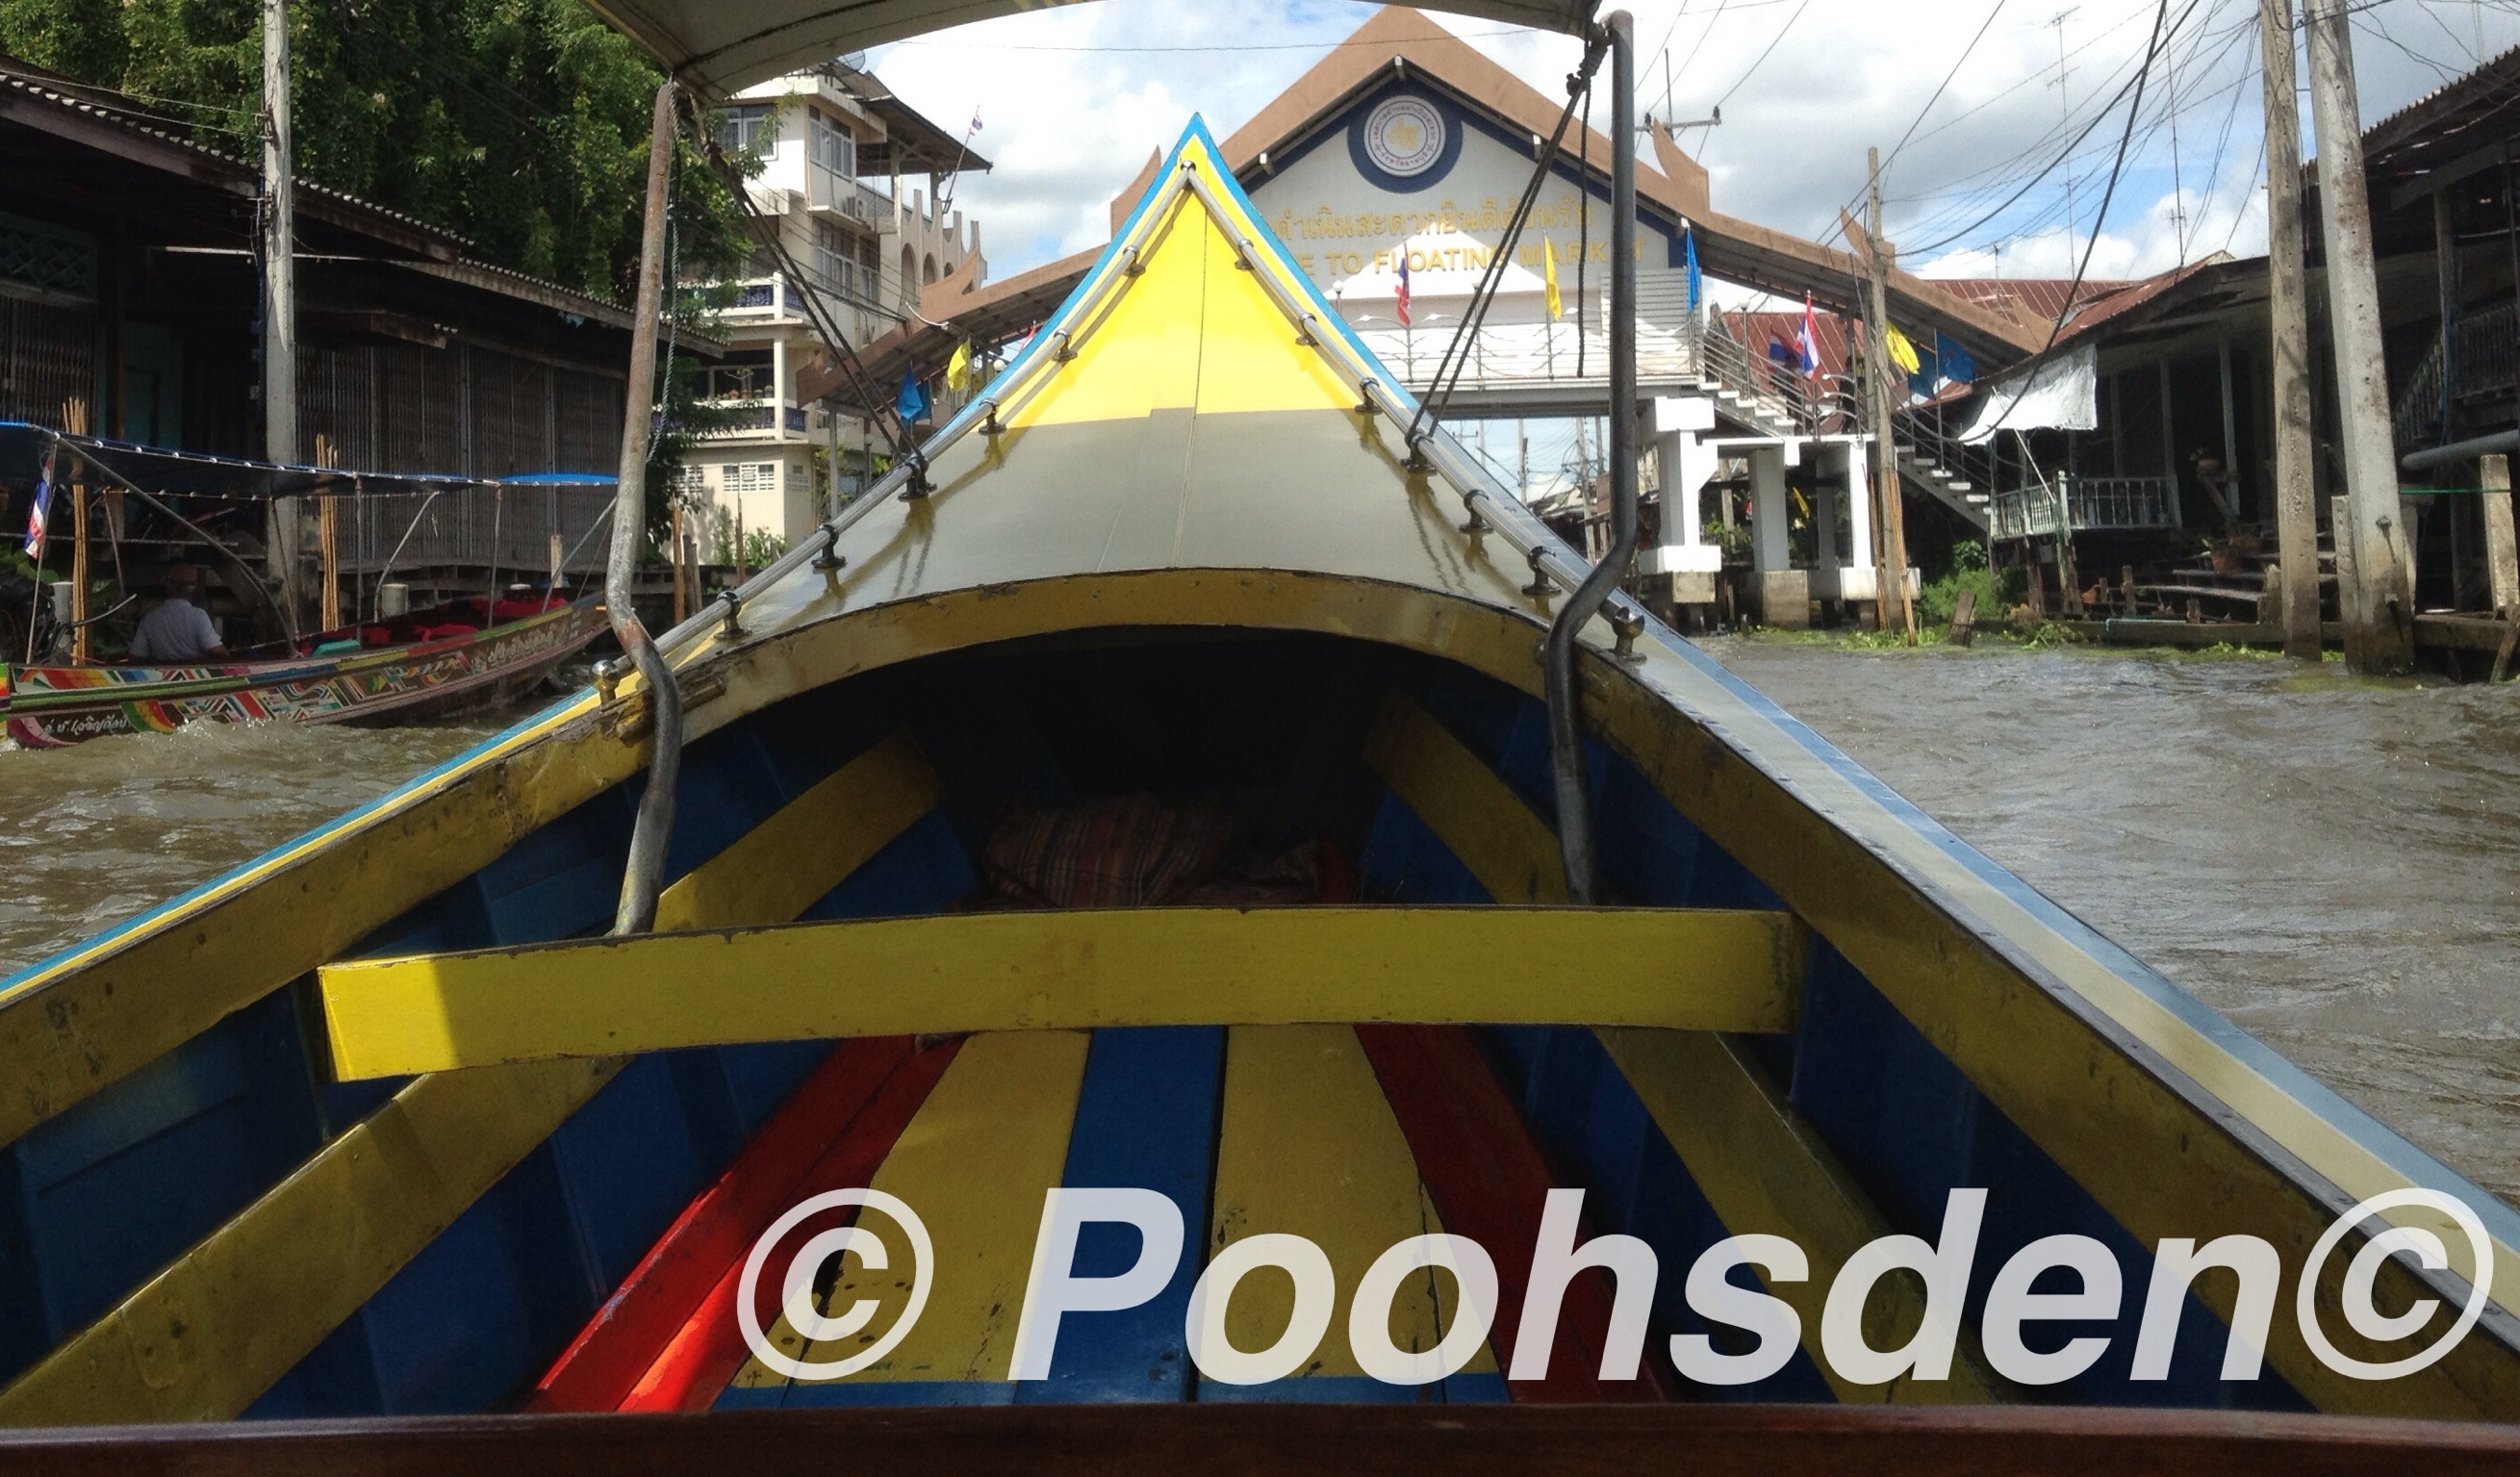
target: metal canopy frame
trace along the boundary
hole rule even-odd
[[[838,56],[946,28],[1040,9],[1042,0],[588,0],[591,9],[665,67],[679,82],[707,98],[723,97],[750,85]],[[1450,0],[1441,10],[1572,34],[1582,34],[1591,23],[1596,0]]]

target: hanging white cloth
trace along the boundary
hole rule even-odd
[[[2096,347],[2087,343],[2026,375],[2009,376],[1989,385],[1980,397],[1971,421],[1958,439],[1967,444],[1985,444],[2000,430],[2069,429],[2096,429]]]

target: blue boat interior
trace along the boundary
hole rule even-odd
[[[685,752],[668,878],[690,872],[886,735],[908,728],[942,781],[942,802],[812,907],[807,918],[841,919],[942,913],[982,889],[981,846],[1007,810],[1134,792],[1225,803],[1263,844],[1320,835],[1352,862],[1365,900],[1472,906],[1492,901],[1469,870],[1364,759],[1368,732],[1393,693],[1418,702],[1543,820],[1552,810],[1545,710],[1522,693],[1438,659],[1336,637],[1122,629],[930,656],[795,695],[716,731]],[[832,1050],[828,1042],[661,1052],[637,1058],[251,1409],[261,1418],[512,1410],[655,1240]],[[401,1085],[326,1081],[320,1012],[305,981],[276,993],[0,1150],[0,1380],[104,1314]],[[1743,1041],[1897,1231],[1935,1238],[1949,1189],[1989,1189],[1969,1317],[2010,1251],[2042,1236],[2076,1231],[2109,1243],[2138,1286],[2149,1254],[1830,946],[1812,948],[1798,1031]],[[1729,1232],[1593,1032],[1575,1027],[1483,1027],[1475,1040],[1559,1185],[1584,1186],[1595,1226],[1644,1238],[1664,1265],[1647,1349],[1688,1331],[1737,1349],[1748,1334],[1700,1322],[1683,1303],[1681,1270]],[[1068,1157],[1069,1183],[1154,1185],[1203,1226],[1215,1157],[1221,1029],[1098,1032]],[[382,957],[595,936],[610,922],[640,783],[604,793],[373,934],[358,953]],[[1635,905],[1778,909],[1778,894],[1683,817],[1632,765],[1597,742],[1590,761],[1609,900]],[[1048,1383],[1023,1389],[1025,1401],[1171,1401],[1249,1394],[1198,1386],[1172,1293],[1148,1309],[1080,1318]],[[2032,1394],[2060,1403],[2307,1409],[2272,1371],[2251,1383],[2219,1379],[2225,1326],[2191,1295],[2167,1382],[2129,1380],[2140,1298],[2111,1326],[2050,1325],[2041,1339],[2112,1332],[2111,1353],[2083,1376]],[[1780,1373],[1748,1388],[1681,1387],[1682,1398],[1827,1402],[1829,1384],[1802,1352]],[[897,1383],[832,1398],[906,1402],[1011,1399],[1012,1394]],[[1503,1379],[1465,1375],[1391,1398],[1506,1399]]]

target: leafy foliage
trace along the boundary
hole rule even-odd
[[[1975,593],[1977,620],[1988,623],[2003,618],[2011,605],[2010,582],[2004,574],[1989,569],[1984,546],[1972,540],[1962,540],[1952,547],[1952,572],[1919,587],[1915,609],[1919,623],[1938,628],[1949,625],[1962,590]]]
[[[608,298],[626,301],[637,261],[651,103],[660,72],[576,0],[295,0],[292,7],[292,79],[298,171],[302,177],[402,212],[466,238],[478,258]],[[261,28],[258,0],[0,0],[0,48],[75,78],[132,93],[159,114],[188,123],[198,144],[248,159],[258,150]],[[690,269],[729,266],[742,255],[732,201],[695,166],[681,170],[678,255]]]

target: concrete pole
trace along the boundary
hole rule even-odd
[[[1887,631],[1895,628],[1903,630],[1910,646],[1918,641],[1913,611],[1908,598],[1904,515],[1892,416],[1891,377],[1895,371],[1889,357],[1886,292],[1887,251],[1882,240],[1882,210],[1878,148],[1868,151],[1869,195],[1868,253],[1870,327],[1867,344],[1872,370],[1872,421],[1876,450],[1874,466],[1880,520],[1878,629]]]
[[[2455,234],[2455,206],[2449,187],[2435,191],[2431,199],[2435,245],[2441,366],[2440,406],[2441,419],[2440,443],[2456,439],[2454,409],[2457,390],[2454,340],[2460,290],[2459,256]]]
[[[264,459],[278,464],[301,461],[297,413],[293,254],[293,160],[288,0],[263,0],[263,84],[262,236],[264,316],[262,390],[265,415]],[[273,499],[266,517],[266,568],[278,588],[292,643],[303,599],[297,499]]]
[[[2332,342],[2336,370],[2347,500],[2344,517],[2332,518],[2339,547],[2340,600],[2349,668],[2381,675],[2411,670],[2413,655],[2409,552],[2399,487],[2351,43],[2348,0],[2305,0]],[[2352,543],[2350,583],[2342,546]]]

